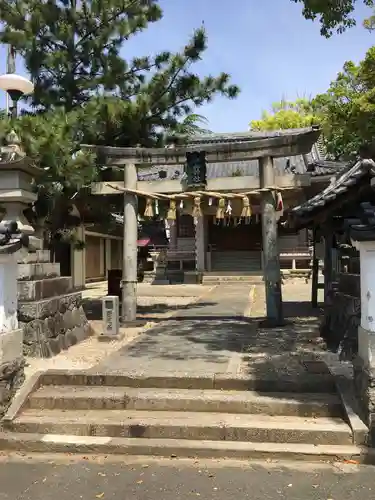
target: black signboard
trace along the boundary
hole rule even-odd
[[[186,182],[188,187],[198,187],[205,186],[207,182],[207,171],[205,153],[204,151],[198,151],[194,152],[186,152],[186,164],[185,168],[186,178]]]

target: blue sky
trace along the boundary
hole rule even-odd
[[[363,58],[368,48],[375,43],[375,34],[370,34],[360,26],[327,40],[319,34],[319,24],[304,20],[301,13],[301,6],[286,0],[171,0],[160,0],[164,11],[164,19],[132,39],[124,48],[124,57],[154,53],[163,50],[177,50],[184,45],[195,28],[204,21],[208,36],[208,49],[203,59],[197,66],[197,71],[202,75],[213,74],[223,71],[230,73],[234,82],[240,86],[242,91],[240,97],[233,102],[219,97],[213,102],[198,111],[209,119],[209,128],[218,132],[246,131],[250,120],[260,118],[262,111],[284,96],[291,100],[325,91],[346,60],[358,61]],[[356,14],[357,19],[361,20],[369,13],[365,7],[358,7]],[[0,50],[1,72],[5,71],[5,51],[3,46]],[[3,94],[0,98],[0,106],[4,105]],[[19,62],[19,73],[24,72]]]

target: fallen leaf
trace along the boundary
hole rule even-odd
[[[293,486],[290,482],[290,484],[288,484],[288,487],[292,487]]]
[[[142,468],[149,468],[149,465],[148,464],[144,464],[143,463]]]
[[[351,459],[347,459],[349,460],[344,460],[343,463],[348,464],[353,464],[358,465],[359,463],[359,461]]]
[[[101,472],[99,472],[98,475],[104,477],[106,477],[106,474]]]
[[[101,493],[96,495],[96,498],[100,499],[104,497],[104,492]]]
[[[143,480],[139,480],[138,482],[137,480],[137,484],[142,484],[143,482]]]

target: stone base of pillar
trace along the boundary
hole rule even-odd
[[[375,367],[367,367],[359,355],[353,359],[354,383],[357,398],[359,403],[360,415],[359,415],[369,428],[368,444],[373,447],[375,446]]]
[[[11,403],[13,396],[24,381],[24,371],[25,361],[22,354],[23,332],[21,329],[0,333],[0,419],[3,416]]]
[[[203,278],[203,273],[195,271],[185,271],[184,274],[184,279],[183,283],[186,284],[202,284]]]
[[[144,273],[144,276],[143,283],[148,284],[161,285],[170,284],[170,283],[169,279],[167,279],[165,271],[164,272],[160,272],[158,273],[154,271],[149,271]]]

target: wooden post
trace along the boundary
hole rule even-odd
[[[137,299],[137,244],[138,234],[137,211],[137,195],[126,193],[124,195],[124,224],[123,229],[124,233],[123,244],[123,264],[122,287],[122,318],[123,324],[136,321]],[[126,164],[124,167],[124,188],[136,189],[137,185],[137,172],[135,164]]]
[[[276,201],[272,190],[261,192],[261,212],[262,232],[263,254],[263,268],[266,296],[266,302],[267,318],[264,326],[278,326],[284,323],[282,303],[281,278],[280,265],[278,247],[277,223],[275,205]],[[259,158],[260,188],[274,187],[275,177],[272,157]]]
[[[324,250],[325,251],[324,258],[324,304],[326,305],[330,304],[331,296],[331,292],[333,280],[333,258],[332,251],[333,241],[333,237],[332,233],[328,230],[325,231],[324,238],[325,243]]]
[[[319,260],[316,256],[316,231],[314,228],[313,235],[313,252],[312,275],[312,282],[311,297],[311,301],[312,307],[316,308],[318,305],[318,291],[319,269]]]

